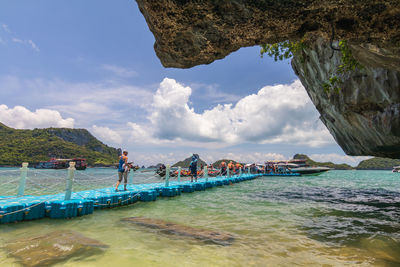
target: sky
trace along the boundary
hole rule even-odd
[[[230,158],[244,162],[261,162],[271,159],[288,159],[297,153],[304,153],[319,161],[330,161],[354,165],[367,157],[352,157],[345,155],[319,119],[319,115],[290,65],[290,61],[275,62],[271,57],[260,58],[260,47],[242,48],[221,60],[187,69],[163,68],[153,49],[154,39],[134,0],[71,0],[65,1],[43,0],[0,0],[0,122],[14,128],[27,129],[53,127],[86,128],[95,136],[108,145],[129,150],[130,159],[139,164],[173,163],[197,152],[203,160],[210,162],[222,158]]]

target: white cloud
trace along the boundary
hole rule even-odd
[[[200,157],[208,163],[212,163],[218,160],[223,159],[229,159],[237,161],[244,163],[263,163],[267,160],[283,160],[287,159],[285,156],[279,153],[273,153],[251,152],[244,152],[242,151],[228,152],[210,151],[203,155],[200,152]]]
[[[14,37],[12,37],[11,40],[12,42],[17,43],[24,45],[30,46],[34,51],[39,52],[40,52],[40,50],[38,46],[31,40],[24,40]]]
[[[130,122],[127,123],[127,124],[131,129],[131,131],[130,140],[136,142],[136,143],[144,141],[145,142],[147,142],[150,135],[149,135],[148,131],[144,129],[144,127],[136,123]]]
[[[318,119],[318,114],[314,106],[311,102],[304,88],[298,80],[288,85],[277,85],[264,87],[259,92],[240,99],[235,105],[230,104],[218,105],[212,109],[206,110],[202,113],[196,113],[189,105],[189,99],[192,93],[192,88],[183,86],[172,79],[164,78],[153,98],[152,110],[149,118],[153,132],[155,138],[171,140],[181,139],[193,142],[220,142],[231,145],[248,142],[265,144],[273,143],[301,144],[315,147],[335,142],[326,128]]]
[[[15,106],[14,108],[10,108],[5,105],[0,105],[0,122],[6,125],[14,128],[23,129],[43,128],[48,127],[57,127],[74,128],[74,119],[71,118],[63,119],[61,115],[58,111],[54,110],[46,109],[38,109],[33,112],[22,106]]]
[[[18,38],[13,37],[11,40],[16,43],[18,43],[23,44],[24,42],[24,41]]]
[[[73,84],[56,81],[57,82],[44,83],[42,88],[51,88],[52,93],[49,98],[56,99],[63,95],[63,100],[54,105],[50,105],[50,107],[62,111],[67,114],[74,117],[78,117],[86,123],[91,123],[106,120],[125,124],[130,119],[141,119],[145,112],[144,108],[150,105],[152,93],[144,89],[132,86],[112,82],[84,83]]]
[[[24,39],[17,37],[17,35],[10,30],[9,26],[3,23],[2,25],[1,23],[1,27],[5,33],[5,35],[1,38],[0,39],[0,44],[7,44],[8,42],[20,44],[24,46],[28,46],[37,52],[40,52],[40,50],[38,46],[33,40],[29,39]]]
[[[8,76],[0,76],[0,98],[12,95],[20,103],[29,97],[29,103],[40,103],[41,107],[57,110],[70,117],[75,118],[79,126],[106,125],[103,123],[113,124],[117,124],[125,126],[129,120],[139,121],[145,119],[146,112],[145,108],[151,105],[153,94],[151,90],[126,84],[113,80],[109,80],[94,82],[83,82],[73,83],[55,79],[50,80],[37,78],[35,79],[23,79],[10,75]],[[17,97],[19,95],[24,96],[24,99]]]
[[[120,77],[127,78],[133,77],[138,75],[136,71],[126,68],[114,65],[103,64],[101,67],[102,69],[110,72]]]
[[[352,166],[357,166],[360,161],[368,159],[373,157],[367,156],[354,156],[342,155],[334,153],[330,153],[328,154],[312,154],[311,153],[310,158],[316,161],[323,162],[328,162],[328,161],[339,164],[342,163],[346,163]]]
[[[92,126],[92,131],[94,135],[98,138],[103,141],[108,142],[115,144],[120,144],[124,141],[123,140],[120,134],[117,132],[113,130],[108,127],[104,127],[95,125]]]
[[[213,84],[191,83],[190,86],[193,92],[192,96],[193,95],[195,95],[196,99],[200,99],[203,101],[205,101],[210,104],[221,103],[229,103],[236,102],[242,98],[241,96],[230,93],[228,93],[218,90],[219,85]]]
[[[31,40],[27,40],[28,44],[31,45],[32,49],[36,51],[36,52],[40,52],[40,50],[38,46]]]
[[[158,163],[171,164],[171,165],[184,158],[178,156],[178,154],[174,153],[155,153],[157,152],[147,153],[139,152],[131,151],[133,152],[129,152],[129,160],[134,162],[136,164],[140,164],[140,165],[144,164],[148,166],[158,164]]]
[[[132,122],[128,122],[127,125],[129,128],[129,140],[131,143],[140,144],[164,145],[176,145],[176,143],[180,141],[178,140],[169,140],[161,139],[154,137],[154,131],[151,127],[150,125],[142,125]]]
[[[214,87],[210,86],[206,88],[206,93],[204,96],[208,101],[213,100],[210,102],[214,103],[229,102],[235,102],[239,100],[240,100],[241,97],[237,95],[227,93],[219,91]]]
[[[8,26],[9,25],[3,24],[1,24],[2,27],[5,32],[10,33],[11,33],[11,31]]]

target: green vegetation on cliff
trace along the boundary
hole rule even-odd
[[[390,170],[395,166],[400,166],[400,160],[398,159],[383,158],[379,157],[375,157],[373,158],[361,161],[357,167],[356,166],[357,169],[372,170]]]
[[[294,159],[306,159],[306,163],[311,166],[322,167],[327,167],[339,170],[348,170],[353,169],[350,165],[346,164],[335,164],[331,162],[317,162],[311,159],[306,155],[302,154],[295,154],[293,158]]]
[[[331,73],[329,78],[322,85],[325,92],[328,93],[332,91],[339,93],[344,80],[349,73],[353,72],[358,69],[362,69],[364,67],[352,56],[352,51],[349,46],[347,40],[342,40],[338,42],[338,48],[333,47],[332,40],[330,44],[332,49],[332,53],[336,51],[341,53],[341,64]],[[284,41],[279,43],[271,44],[267,44],[261,45],[261,49],[260,53],[262,58],[265,53],[269,56],[274,58],[275,61],[280,61],[293,58],[294,57],[299,57],[300,61],[303,62],[305,56],[303,53],[303,49],[307,47],[306,40],[304,36],[303,39],[299,41],[291,42],[293,41]]]
[[[28,130],[22,130],[10,128],[0,123],[0,165],[9,165],[18,166],[24,161],[29,162],[31,166],[41,161],[47,161],[50,157],[63,158],[67,158],[82,157],[87,159],[89,165],[113,165],[118,159],[118,150],[104,144],[98,140],[85,129],[52,128]]]
[[[306,47],[305,41],[301,39],[301,41],[294,42],[290,41],[284,41],[279,43],[271,44],[267,44],[261,45],[261,49],[260,53],[262,58],[264,54],[266,54],[271,57],[273,57],[275,61],[280,61],[292,58],[293,56],[298,55],[300,54],[302,49]]]

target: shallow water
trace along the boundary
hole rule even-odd
[[[109,210],[96,211],[93,215],[67,220],[56,220],[44,219],[36,221],[5,225],[0,225],[0,245],[7,240],[44,234],[54,230],[65,229],[74,230],[101,241],[110,246],[104,253],[77,260],[72,258],[54,266],[240,266],[400,266],[400,175],[385,171],[331,171],[316,177],[267,177],[232,185],[210,189],[206,191],[183,195],[171,199],[161,198],[155,202],[147,203],[140,202],[133,205]],[[138,226],[120,222],[120,218],[142,216],[161,219],[200,228],[231,233],[236,239],[231,246],[215,245],[176,236],[167,235]],[[115,181],[115,170],[107,169],[89,169],[84,172],[77,172],[78,190],[94,186],[111,186]],[[31,170],[30,175],[35,183],[30,182],[28,190],[40,190],[39,186],[34,187],[33,183],[49,186],[55,184],[53,191],[63,190],[66,171],[54,171],[50,170],[36,171]],[[18,266],[14,259],[7,256],[5,250],[0,250],[0,266]],[[161,181],[148,173],[134,175],[135,183]],[[18,177],[18,173],[8,174],[0,171],[0,184]],[[11,190],[10,185],[0,187],[0,193]]]

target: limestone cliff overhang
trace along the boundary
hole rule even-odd
[[[207,1],[161,0],[136,0],[140,10],[144,16],[150,29],[154,35],[156,41],[154,47],[157,55],[164,67],[188,68],[202,64],[208,64],[217,59],[221,59],[240,48],[268,43],[274,43],[286,40],[298,40],[308,33],[313,33],[328,40],[332,38],[349,40],[353,44],[362,44],[369,43],[388,50],[392,53],[398,53],[400,45],[400,0],[383,1],[369,0],[261,0],[254,1],[244,0],[211,0]]]

